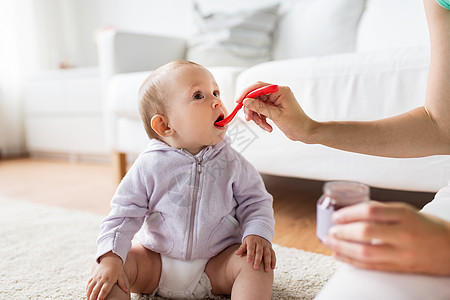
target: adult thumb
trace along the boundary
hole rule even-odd
[[[248,109],[255,112],[270,118],[272,115],[272,113],[275,108],[272,106],[262,101],[257,99],[248,98],[244,100],[243,105]]]

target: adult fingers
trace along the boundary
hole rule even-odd
[[[246,98],[243,103],[244,106],[248,109],[261,115],[263,115],[270,118],[273,116],[281,115],[279,112],[280,108],[277,107],[270,103],[267,103],[257,99]]]
[[[390,262],[399,258],[397,256],[396,248],[389,245],[383,244],[380,245],[376,244],[375,245],[371,244],[356,243],[343,240],[339,240],[331,237],[327,237],[324,242],[328,247],[334,251],[336,255],[340,256],[349,257],[360,262],[369,263]]]
[[[260,116],[262,120],[262,124],[258,125],[264,130],[270,132],[274,131],[273,130],[272,126],[267,122],[267,117],[263,115],[260,115]]]
[[[374,201],[361,203],[343,208],[335,212],[332,217],[334,222],[338,224],[342,224],[360,221],[370,221],[392,223],[400,222],[409,212],[414,212],[413,208],[403,203],[395,203],[385,204]]]
[[[396,233],[401,229],[398,224],[372,222],[358,221],[359,222],[348,223],[340,225],[336,225],[331,228],[329,232],[330,236],[337,239],[350,241],[364,243],[373,243],[375,242],[379,244],[382,243],[391,244],[395,243],[398,239],[398,235]]]
[[[271,125],[267,123],[266,117],[250,110],[244,107],[245,118],[247,122],[252,120],[261,128],[266,131],[271,132],[273,131],[273,129]]]
[[[244,113],[246,122],[247,121],[249,121],[253,119],[254,112],[251,111],[244,107]]]
[[[270,85],[269,83],[261,82],[263,81],[259,81],[245,88],[236,101],[238,103],[245,99],[245,98],[248,94],[249,93],[254,90],[264,86]]]
[[[262,118],[262,116],[257,113],[250,110],[244,107],[244,111],[246,120],[248,121],[253,120],[257,125],[261,125],[263,121]]]

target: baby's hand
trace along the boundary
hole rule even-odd
[[[234,254],[243,256],[247,252],[247,262],[254,262],[254,269],[259,270],[260,263],[263,260],[265,271],[269,273],[270,269],[274,269],[276,264],[276,258],[275,253],[270,243],[265,239],[259,236],[255,235],[249,235],[245,237],[243,242],[239,248]]]
[[[126,293],[129,291],[127,285],[127,278],[123,267],[122,260],[115,254],[109,252],[102,256],[99,264],[97,264],[86,287],[87,297],[88,300],[101,300],[105,299],[110,292],[116,282],[120,288]]]

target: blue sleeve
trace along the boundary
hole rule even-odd
[[[450,10],[450,0],[436,0],[438,4],[442,6],[444,8],[448,10]]]

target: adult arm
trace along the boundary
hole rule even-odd
[[[289,138],[311,144],[319,144],[343,150],[373,155],[391,157],[419,157],[431,155],[450,154],[450,85],[448,81],[450,77],[450,12],[437,4],[435,0],[424,0],[425,7],[429,28],[431,44],[431,57],[425,104],[408,112],[393,117],[372,121],[340,121],[318,122],[308,117],[298,104],[292,92],[286,87],[282,87],[279,92],[256,99],[246,99],[244,103],[247,121],[252,119],[265,130],[272,131],[271,127],[266,121],[266,117],[271,119]],[[238,100],[242,99],[247,92],[266,84],[260,82],[247,88]]]
[[[325,241],[338,259],[361,268],[408,273],[417,273],[450,276],[450,206],[449,187],[444,187],[436,196],[434,200],[420,212],[409,206],[401,203],[385,204],[374,202],[362,204],[342,209],[335,213],[333,218],[337,225],[330,230],[330,237]],[[447,82],[450,74],[450,11],[444,9],[437,4],[435,0],[424,0],[429,27],[431,42],[431,60],[425,105],[406,114],[373,123],[389,130],[394,130],[391,137],[380,141],[394,143],[396,137],[400,139],[397,145],[399,156],[419,156],[433,154],[449,154],[450,124],[450,86]],[[382,151],[376,155],[396,156],[387,151]],[[387,121],[392,122],[391,126],[386,127]],[[408,151],[404,147],[416,148]],[[403,134],[407,137],[400,140]]]

